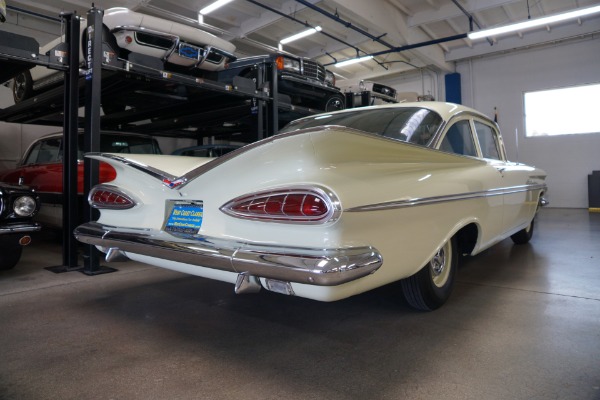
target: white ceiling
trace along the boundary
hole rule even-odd
[[[262,54],[275,49],[280,39],[305,29],[304,24],[323,27],[322,34],[316,34],[284,46],[285,51],[315,59],[325,64],[356,57],[357,51],[362,55],[382,52],[399,47],[438,40],[469,32],[469,19],[463,10],[473,16],[473,29],[492,27],[558,13],[600,4],[593,0],[324,0],[237,0],[204,17],[204,25],[199,25],[197,15],[199,10],[215,0],[96,0],[96,6],[105,9],[115,6],[125,6],[137,11],[155,15],[205,29],[234,43],[237,47],[238,56]],[[432,68],[439,71],[450,72],[454,70],[454,61],[500,51],[505,51],[578,37],[600,32],[600,14],[555,25],[487,40],[472,41],[466,38],[379,55],[373,60],[342,68],[330,67],[343,78],[386,78],[422,67]],[[91,4],[88,0],[6,0],[8,6],[28,10],[55,17],[62,11],[76,11],[84,16]],[[32,17],[19,16],[19,12],[10,12],[8,24],[0,25],[0,29],[10,29],[10,24],[31,24]],[[296,22],[283,15],[292,17],[301,22]],[[34,25],[41,27],[41,23],[34,21]]]

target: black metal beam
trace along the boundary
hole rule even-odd
[[[84,153],[100,152],[100,119],[101,97],[102,57],[103,10],[93,6],[87,13],[87,25],[86,50],[84,56],[86,67],[85,79],[86,83],[85,98],[84,147]],[[115,271],[114,268],[100,266],[100,259],[99,252],[93,245],[85,245],[83,273],[87,275],[96,275]],[[84,162],[84,199],[93,187],[99,183],[99,161],[85,157]],[[84,221],[88,222],[97,219],[97,211],[85,201],[84,208]]]
[[[63,265],[70,270],[78,268],[78,260],[77,241],[72,233],[79,221],[78,188],[77,182],[78,176],[78,162],[77,158],[78,142],[78,122],[79,90],[78,79],[80,39],[80,18],[75,14],[64,14],[63,16],[67,23],[66,37],[65,41],[68,45],[69,69],[64,75],[65,86],[64,107],[63,142]]]
[[[77,183],[78,172],[77,148],[79,88],[78,81],[80,38],[80,20],[76,13],[62,13],[61,16],[65,23],[65,47],[68,69],[64,72],[63,115],[62,161],[63,169],[62,179],[63,189],[62,220],[62,265],[45,268],[48,270],[57,273],[76,271],[81,269],[78,263],[77,241],[72,233],[78,223],[78,187]]]
[[[428,41],[396,47],[387,50],[375,52],[368,55],[375,57],[381,55],[400,52],[416,48],[428,46],[455,40],[463,39],[467,37],[466,33],[443,38],[435,39]],[[327,66],[335,63],[324,64]]]

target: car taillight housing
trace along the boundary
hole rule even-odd
[[[321,188],[313,187],[309,188],[300,188],[280,189],[255,193],[233,199],[221,207],[221,211],[236,218],[259,220],[275,222],[320,224],[337,220],[341,211],[339,200],[332,192]]]
[[[89,204],[94,208],[99,209],[129,209],[134,207],[136,203],[133,199],[115,186],[107,185],[98,185],[93,187],[89,194],[88,199]]]

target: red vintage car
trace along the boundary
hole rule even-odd
[[[63,196],[62,133],[56,133],[42,137],[31,144],[15,168],[0,172],[0,181],[17,185],[26,185],[36,190],[40,198],[42,206],[37,216],[36,220],[47,226],[62,227],[62,210]],[[110,153],[162,154],[157,141],[152,136],[119,132],[101,132],[100,151]],[[78,191],[83,205],[83,137],[80,137],[78,155]],[[113,180],[116,175],[115,169],[105,163],[101,163],[99,179],[101,183]]]

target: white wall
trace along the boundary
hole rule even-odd
[[[549,189],[547,195],[552,207],[588,208],[587,177],[593,170],[600,170],[600,133],[595,134],[526,138],[524,129],[523,92],[557,88],[600,82],[600,36],[581,39],[561,42],[541,47],[519,50],[457,62],[456,71],[460,73],[463,104],[474,108],[493,118],[495,107],[498,113],[498,122],[504,137],[509,159],[537,166],[546,170]],[[382,82],[394,87],[399,91],[421,91],[421,86],[436,93],[435,98],[443,101],[445,97],[443,74],[439,78],[439,87],[435,89],[434,79],[421,80],[420,74],[412,74]],[[597,116],[568,115],[564,118],[600,118],[600,103]]]
[[[62,127],[53,127],[37,125],[26,125],[0,122],[0,170],[13,168],[20,159],[22,155],[30,144],[36,139],[46,134],[61,131]],[[4,86],[0,86],[0,109],[13,105],[12,93],[10,89]]]
[[[498,113],[498,122],[503,134],[510,159],[541,167],[547,172],[549,190],[547,196],[553,207],[588,208],[587,177],[593,170],[600,170],[600,133],[581,135],[525,138],[523,92],[595,83],[600,83],[600,36],[576,41],[569,41],[547,46],[476,59],[457,63],[457,72],[461,73],[463,103],[492,116],[496,106]],[[598,115],[565,115],[564,118],[598,118]],[[574,99],[563,99],[566,103]],[[597,108],[600,114],[600,103]]]

